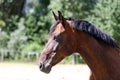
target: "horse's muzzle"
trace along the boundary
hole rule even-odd
[[[46,65],[42,63],[40,63],[39,67],[40,71],[44,72],[48,74],[51,70],[52,66],[50,64],[46,64]]]

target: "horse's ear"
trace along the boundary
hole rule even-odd
[[[52,11],[54,18],[57,22],[58,19],[58,15],[57,17],[56,14]]]
[[[63,17],[61,12],[59,10],[58,12],[59,18],[58,16],[60,23],[62,23],[63,26],[65,26],[65,22],[66,22],[65,18]]]

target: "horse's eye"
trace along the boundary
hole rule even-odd
[[[56,40],[57,36],[54,36],[53,39]]]
[[[72,18],[68,18],[67,20],[72,20]]]

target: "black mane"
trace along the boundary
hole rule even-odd
[[[85,32],[91,35],[98,40],[102,41],[108,44],[108,45],[112,45],[111,46],[119,48],[118,44],[116,42],[112,37],[108,35],[104,32],[97,28],[95,26],[88,22],[83,20],[77,20],[70,18],[66,18],[64,19],[73,21],[74,25],[75,26],[73,26],[76,30]],[[50,33],[48,34],[52,35],[52,33],[55,29],[55,27],[59,24],[59,20],[57,20],[56,23],[53,24],[50,29]]]
[[[87,33],[91,35],[96,38],[96,39],[101,40],[109,45],[113,46],[114,47],[119,47],[114,39],[110,36],[100,30],[90,23],[86,21],[80,20],[72,20],[74,23],[74,28],[80,31],[86,32]]]

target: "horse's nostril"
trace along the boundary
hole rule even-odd
[[[40,70],[44,69],[43,68],[43,64],[41,62],[39,66]]]

